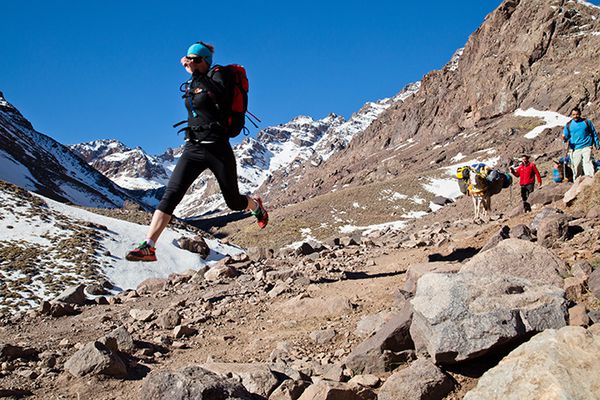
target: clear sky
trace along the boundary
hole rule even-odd
[[[320,118],[332,112],[348,117],[366,102],[394,95],[406,84],[418,80],[429,71],[441,68],[484,20],[485,16],[500,4],[501,0],[372,1],[212,1],[34,1],[3,1],[0,17],[0,90],[33,124],[37,130],[67,144],[113,137],[132,147],[140,146],[154,155],[182,143],[171,124],[185,118],[186,114],[178,88],[188,76],[178,62],[190,44],[200,40],[216,45],[215,62],[220,64],[239,63],[247,68],[250,81],[250,110],[263,119],[262,127],[283,123],[300,114]]]

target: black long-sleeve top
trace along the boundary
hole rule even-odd
[[[187,93],[184,97],[185,105],[188,112],[188,125],[191,130],[190,134],[192,138],[201,141],[217,141],[226,139],[227,136],[221,123],[221,114],[218,104],[225,104],[225,98],[224,78],[221,71],[216,71],[210,79],[206,74],[194,73],[188,87]]]

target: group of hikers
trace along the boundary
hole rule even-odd
[[[580,176],[593,176],[596,170],[600,168],[600,162],[594,160],[591,147],[600,148],[600,142],[593,123],[588,119],[582,118],[580,109],[576,107],[571,110],[571,119],[565,126],[563,130],[563,141],[568,144],[567,155],[554,161],[553,180],[557,182],[573,181]],[[530,211],[531,207],[527,200],[534,189],[536,179],[539,186],[542,187],[542,179],[539,170],[531,160],[529,155],[523,154],[518,166],[510,165],[509,170],[512,175],[519,178],[521,192],[522,206],[525,211]],[[476,164],[469,167],[462,167],[457,170],[457,176],[462,192],[466,194],[468,190],[468,179],[465,179],[465,168],[484,174],[489,182],[489,195],[497,194],[500,190],[500,184],[494,184],[502,179],[503,187],[510,187],[509,176],[482,164]]]
[[[195,179],[208,168],[215,176],[227,205],[231,210],[248,211],[254,215],[260,228],[265,228],[268,222],[268,214],[260,198],[243,195],[239,193],[236,160],[228,139],[239,134],[244,127],[247,110],[248,82],[244,68],[239,65],[213,66],[214,46],[201,42],[196,42],[190,46],[179,62],[192,77],[180,86],[189,118],[174,127],[187,122],[187,126],[179,131],[185,131],[186,144],[168,183],[163,196],[152,218],[145,240],[126,255],[126,259],[132,261],[157,261],[155,244],[170,221],[174,211]],[[555,175],[559,180],[568,179],[568,168],[572,169],[573,179],[582,174],[590,176],[594,174],[591,146],[599,147],[598,135],[591,121],[582,118],[579,108],[574,108],[571,113],[572,118],[563,129],[564,141],[569,143],[569,167],[565,158],[557,161]],[[530,209],[527,199],[534,189],[535,178],[542,185],[540,173],[528,155],[523,155],[520,164],[516,169],[510,165],[510,172],[519,179],[523,204],[526,210]],[[477,174],[484,174],[490,183],[489,193],[494,194],[513,183],[511,176],[483,165],[478,165],[474,168]],[[460,172],[459,183],[466,184],[467,169],[463,169],[464,173]]]

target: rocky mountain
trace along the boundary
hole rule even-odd
[[[381,113],[394,104],[405,100],[418,91],[419,83],[407,85],[398,95],[375,102],[369,102],[347,120],[332,113],[319,121],[307,116],[299,116],[287,123],[262,129],[255,138],[246,138],[234,148],[238,164],[238,172],[241,192],[252,194],[263,184],[261,191],[268,195],[271,190],[279,190],[287,186],[289,180],[296,179],[306,165],[317,166],[342,149],[346,148],[354,136],[368,127]],[[116,140],[102,140],[74,145],[69,147],[92,166],[121,186],[136,191],[140,194],[149,189],[158,189],[166,183],[183,148],[169,149],[164,154],[157,156],[149,156],[141,148],[131,149]],[[220,192],[212,174],[205,171],[190,189],[187,195],[176,210],[177,215],[187,217],[217,212],[226,209]],[[151,205],[156,205],[160,196],[155,196],[153,191],[142,198]],[[269,183],[276,176],[277,187],[273,187]]]
[[[0,179],[16,184],[27,189],[59,201],[94,207],[121,207],[126,200],[135,201],[128,193],[86,163],[65,146],[34,129],[29,121],[0,94]]]
[[[174,167],[179,150],[168,149],[164,154],[156,157],[148,155],[143,149],[139,147],[132,149],[117,140],[97,140],[90,142],[72,145],[68,147],[93,167],[122,187],[134,190],[143,190],[156,189],[165,185]]]
[[[328,193],[345,185],[357,186],[409,176],[416,177],[435,172],[439,175],[446,175],[447,168],[460,162],[475,159],[482,152],[493,151],[499,162],[527,152],[546,161],[565,152],[560,136],[560,127],[572,107],[580,106],[587,117],[593,120],[599,117],[600,77],[597,66],[597,55],[600,51],[600,8],[585,1],[549,0],[508,0],[492,12],[446,66],[423,77],[419,91],[409,98],[390,107],[364,131],[354,137],[347,149],[336,153],[328,160],[317,167],[309,165],[287,190],[271,194],[270,204],[278,206]],[[275,187],[284,184],[272,179],[271,184]]]

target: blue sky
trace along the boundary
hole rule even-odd
[[[441,1],[308,1],[300,2],[248,1],[212,2],[108,1],[12,1],[3,3],[0,18],[0,90],[33,124],[36,129],[66,144],[105,138],[116,138],[133,147],[140,146],[154,155],[182,143],[170,125],[186,117],[178,87],[188,77],[178,61],[192,42],[202,40],[216,45],[215,62],[220,64],[241,63],[247,68],[250,81],[250,110],[263,119],[262,127],[286,122],[299,114],[320,118],[332,112],[348,117],[366,102],[394,95],[406,84],[418,80],[430,70],[441,68],[501,1],[464,0],[459,2]]]

